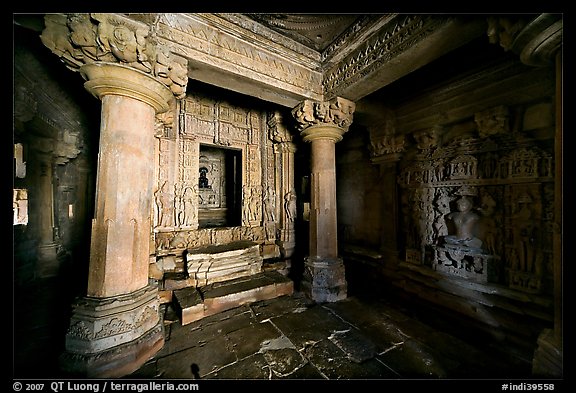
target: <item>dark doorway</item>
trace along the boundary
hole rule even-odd
[[[201,145],[200,150],[198,187],[199,191],[199,228],[241,226],[242,154],[241,150],[227,149],[205,145]]]

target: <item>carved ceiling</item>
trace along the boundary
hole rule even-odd
[[[246,14],[244,15],[314,50],[321,52],[334,42],[337,38],[354,24],[363,15],[345,14]]]

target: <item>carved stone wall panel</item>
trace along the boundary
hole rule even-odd
[[[449,143],[444,147],[439,147],[431,154],[416,155],[410,162],[404,162],[398,180],[401,190],[401,223],[403,248],[407,262],[432,266],[435,270],[448,275],[483,283],[489,282],[503,284],[513,289],[530,293],[548,293],[551,289],[552,263],[552,212],[548,206],[553,206],[553,170],[551,154],[535,146],[520,145],[514,146],[513,142],[499,145],[485,137],[477,140],[468,140],[464,148]],[[466,236],[458,237],[459,229],[456,217],[471,217],[475,223],[466,224],[460,220],[461,225],[466,225]],[[471,202],[470,213],[460,213],[459,201],[464,195]]]
[[[155,216],[154,244],[157,256],[161,258],[175,256],[178,263],[170,265],[172,269],[183,269],[181,254],[184,250],[211,244],[222,244],[244,240],[275,243],[283,201],[277,186],[283,182],[289,183],[293,181],[293,165],[276,167],[273,140],[268,138],[269,132],[266,120],[267,112],[251,108],[245,108],[233,103],[197,94],[189,96],[179,103],[178,132],[159,136],[157,151],[158,158],[157,185],[155,196]],[[241,226],[222,227],[216,216],[229,207],[227,199],[227,162],[240,156],[241,182]],[[199,218],[211,224],[217,226],[199,228]],[[228,155],[229,149],[236,150],[232,156]]]

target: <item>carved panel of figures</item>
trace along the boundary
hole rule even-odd
[[[172,132],[169,136],[159,132],[158,165],[155,194],[155,220],[154,239],[157,255],[163,258],[174,254],[179,262],[178,254],[187,249],[212,244],[219,244],[242,240],[248,240],[270,244],[276,246],[277,230],[281,228],[284,211],[285,203],[291,218],[295,215],[295,195],[285,200],[282,185],[291,185],[293,181],[293,165],[276,165],[275,145],[277,141],[268,137],[274,133],[268,130],[265,112],[239,106],[226,101],[220,101],[201,95],[190,95],[178,103],[178,132]],[[289,134],[280,120],[275,126]]]
[[[553,170],[551,154],[535,147],[516,146],[512,143],[498,144],[486,139],[467,139],[465,146],[460,142],[436,148],[433,153],[416,155],[411,162],[404,162],[399,177],[401,189],[401,215],[402,241],[407,262],[427,265],[444,274],[483,283],[490,282],[503,284],[520,291],[534,293],[550,290],[551,274],[552,224],[553,188]]]

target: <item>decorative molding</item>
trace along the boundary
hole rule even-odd
[[[427,37],[441,26],[448,22],[448,18],[420,15],[404,15],[399,17],[387,28],[383,28],[367,40],[353,53],[348,56],[345,60],[326,72],[322,81],[323,89],[326,95],[337,95],[341,91],[365,77]]]
[[[234,73],[244,74],[255,80],[255,75],[261,75],[281,82],[307,92],[313,91],[317,94],[321,94],[321,74],[315,71],[309,65],[303,65],[287,60],[287,55],[275,53],[265,46],[258,46],[240,38],[234,34],[210,25],[213,21],[201,16],[189,14],[164,14],[161,18],[158,27],[158,35],[174,44],[174,49],[180,51],[182,55]]]

